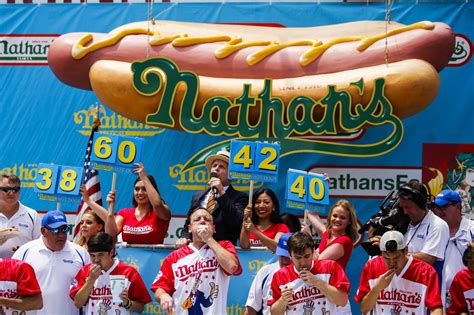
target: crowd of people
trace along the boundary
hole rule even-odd
[[[248,195],[234,189],[228,176],[229,152],[223,150],[207,157],[206,166],[210,176],[207,189],[193,195],[187,217],[175,250],[165,258],[150,289],[163,311],[169,314],[225,314],[230,276],[239,276],[242,271],[235,245],[245,249],[257,246],[265,247],[276,255],[277,261],[260,269],[253,280],[246,303],[246,314],[351,314],[350,287],[358,287],[354,300],[359,304],[362,313],[381,314],[424,314],[429,310],[431,314],[474,314],[474,223],[462,215],[462,200],[456,191],[442,190],[432,201],[424,185],[414,179],[398,188],[399,207],[410,219],[406,233],[388,231],[381,235],[368,234],[368,239],[380,249],[381,255],[369,258],[362,270],[359,284],[349,283],[345,271],[358,238],[356,210],[349,200],[340,200],[332,205],[325,224],[317,213],[308,213],[307,221],[300,225],[299,219],[290,214],[281,214],[277,195],[269,187],[257,190],[250,201]],[[70,228],[64,214],[60,210],[49,211],[42,217],[19,201],[21,182],[15,175],[2,173],[0,187],[0,229],[5,229],[0,236],[0,314],[19,314],[23,312],[42,314],[128,314],[143,311],[145,305],[152,300],[138,270],[119,261],[116,256],[115,246],[118,235],[127,243],[146,244],[161,244],[167,231],[172,211],[163,198],[153,177],[147,174],[143,163],[138,163],[134,171],[137,175],[131,207],[114,212],[116,192],[112,190],[107,197],[107,209],[89,198],[85,186],[81,188],[83,199],[91,209],[83,213],[79,238],[75,243],[66,239]],[[322,241],[317,245],[314,240],[313,229]]]

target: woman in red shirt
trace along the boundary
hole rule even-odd
[[[273,252],[275,252],[278,241],[281,235],[290,232],[288,228],[283,222],[280,216],[279,202],[274,192],[270,189],[266,188],[262,188],[253,195],[253,206],[248,204],[244,211],[244,220],[241,231],[240,238],[240,247],[246,249],[252,246],[265,246]]]
[[[329,212],[326,225],[321,220],[317,213],[309,213],[308,218],[311,224],[315,229],[317,233],[322,239],[317,251],[320,260],[333,260],[339,263],[340,266],[345,269],[351,255],[354,243],[356,242],[358,237],[357,226],[357,220],[354,207],[350,201],[346,200],[339,200],[334,204]]]
[[[137,163],[133,172],[140,176],[135,180],[134,187],[134,192],[132,201],[133,207],[121,209],[116,215],[108,211],[101,206],[93,202],[88,203],[91,208],[101,217],[105,215],[105,225],[106,232],[115,237],[122,232],[122,241],[133,244],[162,244],[168,228],[171,217],[171,212],[169,207],[161,197],[153,176],[146,174],[145,169],[142,163]],[[107,202],[110,210],[116,199],[116,191],[110,191],[107,197]]]

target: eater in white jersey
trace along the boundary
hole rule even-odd
[[[69,297],[69,289],[80,269],[90,262],[90,257],[84,248],[67,240],[67,234],[69,231],[69,226],[66,220],[66,216],[60,210],[54,210],[46,213],[42,219],[41,238],[27,243],[20,247],[15,253],[13,258],[21,260],[30,264],[33,268],[41,288],[43,299],[43,308],[37,311],[36,314],[53,315],[72,315],[79,314],[79,310],[75,307],[73,302]]]
[[[368,261],[362,271],[359,288],[354,300],[360,303],[360,309],[362,313],[381,314],[399,314],[418,315],[427,314],[428,309],[432,315],[443,315],[442,303],[437,274],[432,266],[412,256],[408,256],[407,246],[403,234],[397,231],[387,231],[382,237],[379,244],[382,255]]]
[[[172,252],[164,259],[160,271],[150,289],[155,293],[155,299],[159,302],[162,309],[170,315],[174,311],[178,314],[225,314],[230,275],[239,275],[242,271],[234,245],[229,241],[217,241],[212,237],[215,232],[212,215],[205,209],[196,208],[190,216],[189,231],[192,235],[192,243]]]
[[[41,226],[40,221],[40,217],[36,211],[22,204],[19,200],[20,197],[21,183],[20,179],[14,174],[0,174],[0,230],[5,231],[0,233],[0,258],[11,258],[16,250],[22,245],[32,240],[39,238],[41,234],[40,230]]]
[[[33,269],[30,265],[19,260],[8,258],[0,258],[0,314],[7,315],[22,313],[17,311],[27,311],[40,309],[43,305],[41,291]]]
[[[457,273],[454,278],[451,285],[447,305],[447,315],[474,315],[474,243],[471,243],[465,251],[462,258],[463,262],[466,267]]]
[[[85,305],[85,315],[102,314],[112,314],[129,315],[135,312],[142,312],[145,304],[152,302],[146,287],[140,275],[136,269],[119,261],[115,256],[115,251],[113,238],[108,233],[100,232],[88,239],[87,246],[91,259],[92,263],[83,267],[76,277],[76,280],[70,291],[70,295],[73,300],[75,305],[79,308]]]
[[[345,306],[348,300],[349,282],[341,266],[336,262],[332,260],[324,260],[314,259],[314,242],[311,236],[303,232],[297,232],[288,239],[288,250],[293,264],[285,267],[276,272],[273,276],[271,287],[272,293],[272,298],[268,301],[268,305],[271,306],[271,314],[285,314],[289,315],[314,314],[337,314],[336,306]]]

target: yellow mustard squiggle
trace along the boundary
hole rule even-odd
[[[108,38],[98,41],[87,46],[93,39],[92,34],[88,33],[75,42],[72,48],[72,57],[75,59],[80,59],[92,52],[102,48],[114,45],[120,40],[126,36],[131,35],[139,35],[143,34],[152,36],[150,43],[153,47],[170,43],[176,47],[183,47],[206,43],[225,42],[222,46],[215,50],[214,56],[219,59],[225,58],[245,48],[259,46],[264,46],[263,48],[247,56],[246,63],[251,66],[256,64],[271,55],[285,48],[297,46],[310,46],[299,58],[299,64],[303,66],[307,66],[316,60],[328,49],[337,44],[349,42],[360,41],[357,47],[357,51],[363,51],[379,40],[408,31],[416,29],[421,29],[430,30],[434,29],[434,23],[427,21],[423,21],[391,30],[386,33],[370,37],[364,36],[340,37],[324,43],[316,39],[311,39],[295,41],[287,43],[280,43],[270,40],[264,40],[248,42],[243,42],[242,38],[234,36],[225,35],[221,35],[202,37],[190,37],[186,34],[178,34],[166,37],[162,37],[158,31],[149,31],[143,28],[122,29]]]

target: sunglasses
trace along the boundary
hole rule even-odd
[[[11,192],[12,192],[16,193],[20,191],[20,187],[0,187],[0,190],[6,193]]]
[[[60,233],[68,233],[70,229],[68,225],[67,225],[56,228],[51,228],[46,226],[45,228],[50,231],[53,235],[56,235]]]

